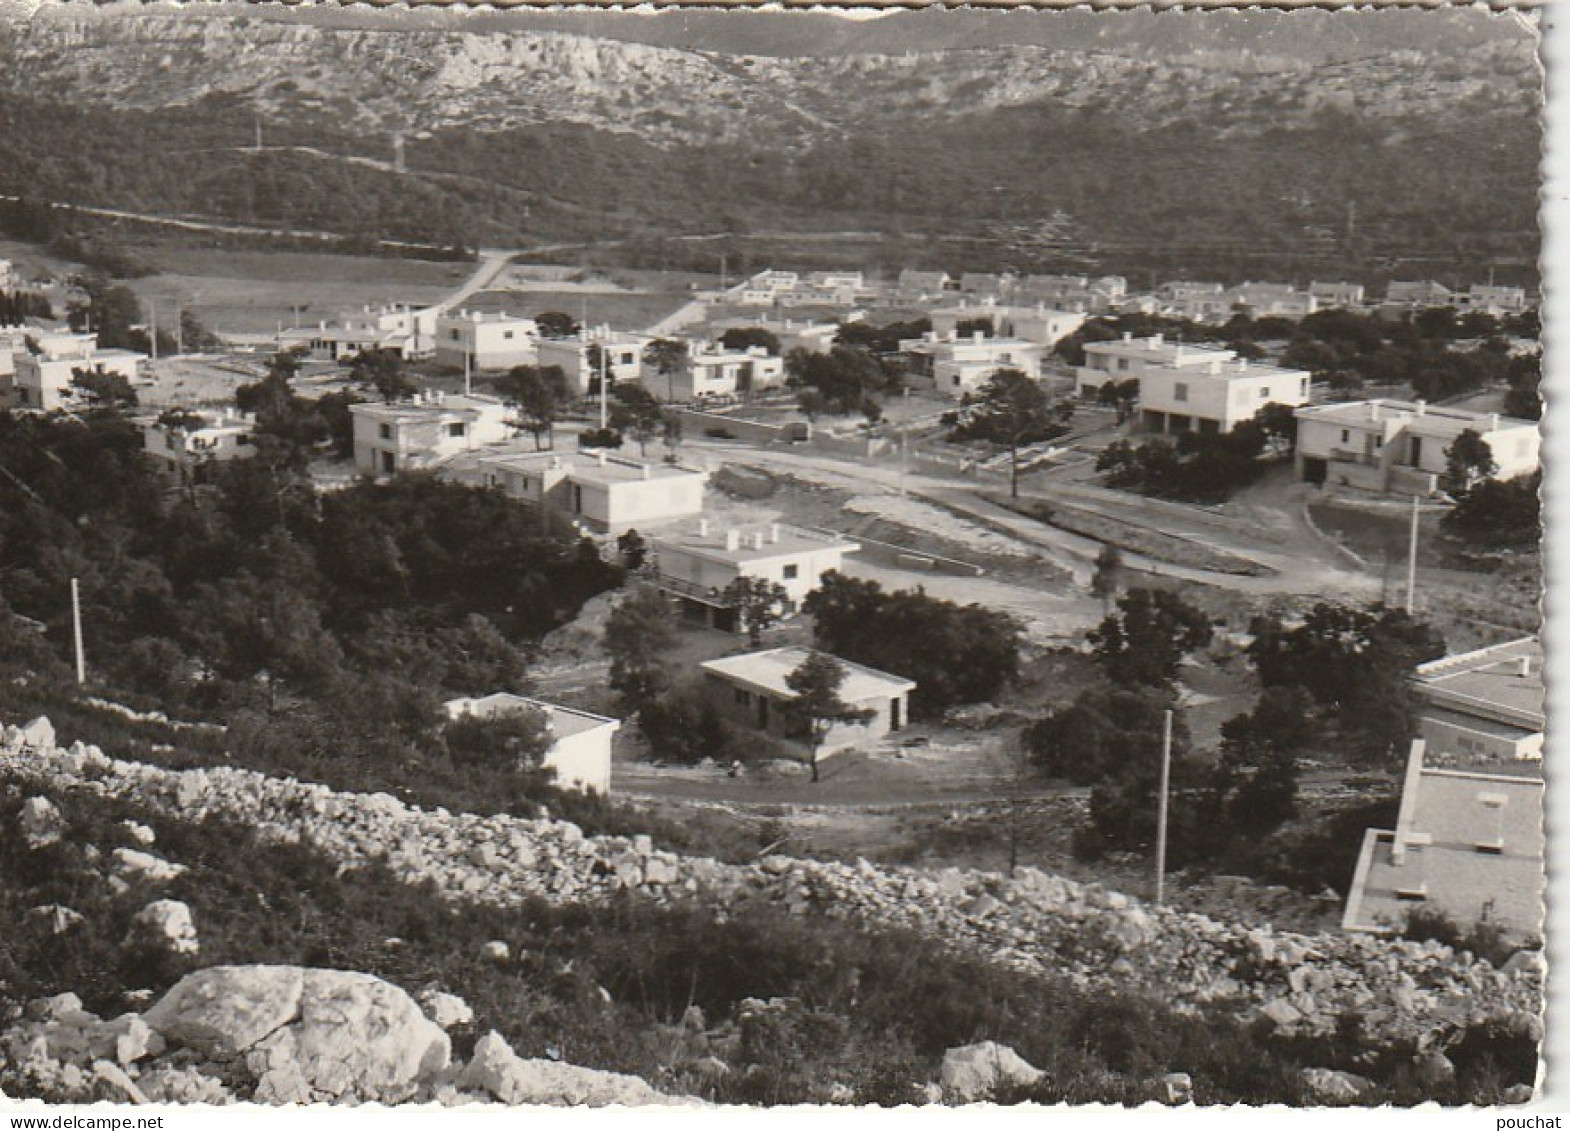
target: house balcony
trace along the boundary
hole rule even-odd
[[[1331,448],[1328,458],[1334,462],[1355,463],[1367,466],[1379,466],[1379,458],[1373,453],[1365,451],[1341,448]]]
[[[663,591],[692,600],[716,609],[728,609],[733,607],[733,602],[725,596],[724,591],[717,587],[700,585],[691,581],[661,572],[656,575],[656,585]]]

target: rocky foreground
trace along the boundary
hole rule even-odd
[[[739,914],[760,901],[785,905],[791,913],[849,919],[869,927],[909,929],[1016,969],[1051,972],[1087,989],[1142,990],[1181,1009],[1204,1006],[1263,1021],[1282,1035],[1329,1035],[1344,1016],[1356,1014],[1373,1042],[1411,1041],[1422,1053],[1424,1071],[1443,1077],[1445,1042],[1468,1026],[1490,1024],[1540,1040],[1544,966],[1539,952],[1521,952],[1500,968],[1439,944],[1333,934],[1296,934],[1149,906],[1123,895],[1025,868],[1011,878],[992,873],[875,867],[770,856],[746,866],[656,851],[646,837],[587,837],[571,822],[422,810],[385,794],[352,794],[230,767],[177,771],[110,758],[92,745],[57,746],[47,719],[0,731],[0,777],[57,792],[79,790],[125,798],[185,821],[213,818],[254,827],[267,839],[308,844],[352,867],[380,861],[404,882],[429,885],[455,903],[515,904],[528,897],[587,904],[624,896],[707,904],[720,914]],[[146,925],[175,949],[197,929],[166,908]],[[150,853],[119,850],[114,867],[144,872],[176,867]],[[52,819],[47,802],[23,814],[29,836],[48,837]],[[35,1024],[58,1021],[62,1006],[39,1005]],[[1354,1092],[1356,1084],[1329,1079],[1324,1089]],[[432,1078],[462,1090],[446,1066]],[[63,919],[69,907],[41,909]]]

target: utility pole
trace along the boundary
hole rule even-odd
[[[184,351],[183,344],[183,305],[177,302],[175,314],[175,329],[176,349],[177,355],[183,355]]]
[[[85,686],[85,664],[78,578],[72,577],[71,582],[71,591],[76,674],[78,686]]]
[[[1410,615],[1415,613],[1416,568],[1419,526],[1419,498],[1415,493],[1412,498],[1406,601],[1406,612]]]
[[[606,351],[603,345],[598,350],[599,386],[599,427],[602,434],[607,430],[608,422]]]
[[[150,330],[149,335],[151,360],[157,361],[159,357],[158,344],[158,330],[156,300],[149,303]]]
[[[464,350],[464,391],[466,396],[472,395],[472,355],[470,351]]]
[[[1173,711],[1169,709],[1164,712],[1162,752],[1158,805],[1155,892],[1154,904],[1161,905],[1164,901],[1164,880],[1166,865],[1167,831],[1168,827],[1168,800],[1170,781],[1171,747]]]

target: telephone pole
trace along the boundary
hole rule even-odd
[[[602,344],[598,349],[599,387],[599,427],[602,434],[607,430],[608,424],[606,350]]]
[[[1416,569],[1419,527],[1419,498],[1415,493],[1412,497],[1411,518],[1409,540],[1409,552],[1406,599],[1405,609],[1408,615],[1415,614]]]
[[[1164,878],[1165,874],[1168,824],[1168,801],[1170,782],[1171,747],[1173,720],[1173,712],[1169,709],[1164,712],[1162,752],[1158,805],[1156,859],[1155,904],[1160,905],[1164,902]]]
[[[71,582],[71,589],[76,678],[79,686],[85,686],[85,663],[78,579],[72,577]]]

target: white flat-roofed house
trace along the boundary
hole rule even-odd
[[[1276,317],[1297,321],[1319,309],[1319,301],[1311,291],[1300,290],[1290,284],[1263,282],[1246,282],[1225,290],[1223,297],[1229,309],[1228,317],[1240,311],[1252,318]]]
[[[1206,365],[1160,365],[1147,367],[1139,377],[1141,426],[1148,431],[1166,433],[1194,430],[1204,433],[1224,433],[1252,417],[1268,403],[1295,407],[1308,403],[1310,396],[1310,375],[1305,371],[1260,364],[1239,359],[1227,360],[1212,357]]]
[[[1457,309],[1500,315],[1521,313],[1528,309],[1530,304],[1526,290],[1522,287],[1473,284],[1466,292],[1455,295]]]
[[[224,463],[253,456],[256,452],[253,441],[255,426],[255,417],[229,408],[215,410],[189,410],[180,424],[169,423],[162,417],[145,418],[140,422],[146,454],[172,472],[179,474],[210,464]]]
[[[815,322],[804,319],[780,319],[763,316],[758,318],[734,317],[712,323],[712,329],[719,338],[725,330],[757,328],[771,333],[779,342],[778,354],[782,357],[794,349],[800,348],[812,353],[829,353],[834,345],[841,326],[836,322]]]
[[[510,408],[499,399],[478,395],[471,396],[428,393],[412,399],[388,404],[351,404],[356,468],[362,473],[376,476],[391,475],[401,471],[429,469],[460,453],[508,440],[516,432]]]
[[[633,528],[643,531],[677,520],[692,518],[702,514],[708,472],[674,464],[622,456],[602,450],[554,451],[525,451],[509,445],[456,458],[443,468],[443,474],[465,482],[498,488],[510,497],[550,511],[602,533],[619,534]]]
[[[1365,288],[1362,284],[1349,282],[1326,282],[1312,281],[1309,286],[1309,294],[1315,298],[1322,309],[1333,308],[1353,308],[1362,306],[1365,301]]]
[[[414,308],[404,304],[384,304],[379,306],[365,305],[358,309],[342,311],[332,322],[322,321],[314,328],[295,328],[281,331],[278,338],[279,350],[302,349],[311,360],[337,362],[347,361],[363,353],[382,351],[394,353],[406,359],[429,357],[434,351],[437,308]]]
[[[953,281],[946,271],[930,271],[914,269],[903,269],[897,277],[896,288],[900,294],[910,298],[921,299],[938,296],[951,289]]]
[[[1206,345],[1187,344],[1170,339],[1161,334],[1138,338],[1126,331],[1120,339],[1084,343],[1085,362],[1075,369],[1076,394],[1086,396],[1098,392],[1104,383],[1139,379],[1147,368],[1162,366],[1204,368],[1216,361],[1228,362],[1237,359],[1234,351]]]
[[[1429,763],[1442,767],[1489,768],[1541,761],[1545,723],[1543,667],[1545,654],[1539,637],[1531,636],[1431,661],[1418,667],[1412,681],[1417,702],[1418,732],[1427,745]]]
[[[919,338],[900,342],[901,353],[909,360],[912,384],[919,387],[922,383],[939,394],[956,399],[978,391],[994,373],[1001,369],[1018,369],[1033,378],[1040,378],[1046,349],[1038,343],[1003,337],[990,337],[977,330],[964,338],[940,337],[934,330]]]
[[[1296,462],[1300,479],[1319,485],[1343,486],[1376,492],[1425,495],[1436,491],[1447,469],[1446,450],[1464,430],[1473,430],[1488,444],[1497,468],[1494,478],[1507,480],[1539,469],[1540,435],[1536,422],[1456,408],[1432,406],[1423,402],[1380,399],[1299,408]]]
[[[1367,829],[1342,920],[1344,931],[1385,933],[1398,931],[1409,914],[1418,909],[1443,914],[1464,930],[1483,921],[1503,930],[1512,941],[1525,942],[1541,939],[1545,887],[1543,809],[1544,781],[1539,768],[1523,773],[1437,768],[1425,764],[1426,742],[1417,738],[1411,748],[1396,829]]]
[[[610,795],[612,780],[612,741],[621,724],[619,720],[510,693],[502,692],[476,698],[458,698],[444,703],[448,717],[455,720],[467,716],[487,718],[513,711],[539,711],[544,715],[552,741],[542,760],[542,766],[555,771],[555,782],[560,788]]]
[[[654,367],[645,362],[643,373],[644,385],[658,395],[664,395],[677,403],[741,395],[782,385],[785,378],[784,361],[759,346],[740,351],[728,350],[706,343],[699,343],[690,347],[687,355],[675,373],[662,379]]]
[[[755,274],[732,289],[728,296],[732,300],[742,305],[755,306],[770,306],[793,299],[803,283],[797,272],[766,269]]]
[[[796,696],[787,683],[788,676],[812,655],[808,648],[787,647],[715,659],[701,664],[715,704],[737,722],[783,738],[795,738],[789,705]],[[911,680],[836,658],[846,675],[837,694],[850,707],[872,711],[872,716],[864,723],[837,723],[831,726],[818,753],[822,756],[876,741],[903,728],[909,720],[909,697],[917,685]]]
[[[1544,717],[1543,647],[1535,635],[1421,664],[1413,677],[1419,733],[1410,753],[1396,828],[1367,830],[1344,915],[1343,928],[1352,931],[1398,930],[1406,915],[1417,908],[1441,912],[1464,929],[1483,920],[1504,930],[1513,941],[1528,941],[1541,937],[1545,885],[1542,752]]]
[[[954,337],[962,324],[980,319],[990,320],[994,336],[1035,343],[1048,352],[1063,338],[1071,334],[1083,324],[1086,316],[1081,312],[1054,309],[1043,303],[1030,306],[1000,304],[989,299],[978,303],[964,302],[932,311],[930,316],[933,332],[941,338]]]
[[[537,364],[543,367],[559,366],[574,389],[581,395],[597,394],[599,387],[601,361],[611,389],[619,384],[639,382],[642,378],[644,348],[651,340],[648,336],[616,332],[604,325],[571,338],[541,339],[537,347]]]
[[[461,310],[444,312],[436,320],[434,358],[442,365],[459,369],[466,367],[475,372],[500,370],[537,363],[538,328],[533,320],[495,312]]]
[[[806,596],[818,588],[824,574],[841,568],[846,555],[859,549],[859,544],[832,533],[809,531],[777,523],[737,527],[702,519],[676,530],[659,533],[650,540],[659,587],[678,600],[686,616],[727,632],[741,629],[725,589],[740,576],[755,577],[779,583],[786,593],[785,614],[795,613]]]
[[[77,370],[117,375],[133,382],[140,377],[141,367],[148,359],[147,355],[131,350],[98,348],[96,333],[39,333],[32,339],[38,352],[25,350],[13,357],[12,395],[15,406],[46,411],[72,407],[84,403],[71,383]]]

